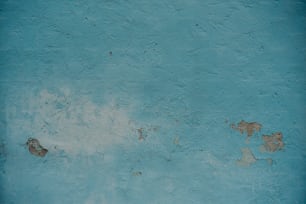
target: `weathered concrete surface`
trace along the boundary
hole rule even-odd
[[[160,203],[305,203],[306,179],[305,101],[306,97],[305,72],[306,6],[304,1],[199,1],[143,1],[107,0],[71,1],[66,0],[40,1],[3,0],[0,4],[0,107],[1,113],[0,134],[1,177],[0,203]],[[275,132],[282,132],[285,146],[281,151],[261,153],[258,148],[262,143],[261,134],[269,135]],[[255,132],[248,142],[238,132],[231,129],[229,125],[242,120],[259,122],[262,126],[260,132]],[[40,144],[49,151],[44,157],[35,157],[28,150],[26,143],[29,137],[38,139]],[[248,148],[255,159],[246,167],[237,166],[235,162],[241,158],[241,148]]]

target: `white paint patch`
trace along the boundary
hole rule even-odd
[[[24,97],[28,99],[23,102],[21,113],[30,116],[30,118],[22,119],[22,123],[15,118],[9,119],[13,122],[11,127],[14,128],[18,127],[18,130],[11,130],[17,135],[29,133],[29,137],[37,138],[44,147],[48,148],[50,152],[63,150],[67,153],[72,154],[93,154],[99,152],[104,152],[106,148],[110,148],[114,145],[123,144],[127,145],[137,142],[137,128],[135,123],[129,118],[130,108],[119,108],[113,100],[105,105],[98,105],[94,103],[86,96],[72,95],[68,89],[61,89],[58,93],[52,93],[47,90],[43,90],[37,95]],[[14,107],[11,107],[11,115],[19,116]]]
[[[87,204],[92,204],[103,203],[107,204],[109,202],[106,202],[104,198],[103,200],[105,201],[102,201],[102,199],[102,198],[99,197],[104,197],[100,194],[102,193],[91,193],[85,201],[84,203]]]

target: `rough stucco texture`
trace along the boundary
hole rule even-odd
[[[42,1],[2,0],[0,4],[0,120],[0,169],[0,203],[31,204],[35,203],[54,204],[78,203],[83,204],[138,203],[217,204],[230,203],[301,204],[306,202],[306,149],[305,102],[306,96],[305,71],[306,7],[305,1],[288,0],[280,1],[241,1],[161,0],[149,1],[127,0],[106,0],[72,1],[64,0]],[[37,141],[36,146],[45,152],[35,152],[35,148],[28,150],[27,141]],[[259,124],[252,127],[247,124]]]

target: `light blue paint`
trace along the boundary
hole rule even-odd
[[[1,140],[0,153],[1,203],[51,203],[264,203],[306,203],[305,101],[306,97],[305,73],[306,5],[304,1],[129,1],[15,1],[7,0],[0,3],[0,30]],[[261,134],[270,134],[279,130],[284,134],[285,150],[273,153],[262,153],[257,149],[262,143]],[[237,123],[242,120],[260,122],[264,127],[246,143],[245,137],[230,128],[230,123]],[[30,154],[24,144],[29,137],[37,138],[49,151],[45,158],[38,158]],[[241,158],[240,150],[247,146],[259,160],[252,166],[244,168],[236,165],[236,160]],[[274,162],[272,166],[265,162],[265,158],[272,158]],[[143,128],[143,140],[139,140],[139,128]]]

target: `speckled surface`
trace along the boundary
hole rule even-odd
[[[0,203],[8,204],[57,203],[103,204],[116,203],[178,203],[219,204],[230,203],[301,204],[306,202],[306,149],[305,102],[306,96],[305,69],[306,1],[202,1],[198,0],[184,1],[146,1],[108,0],[70,1],[66,0],[40,1],[2,0],[0,4],[0,140],[0,182]],[[273,152],[263,152],[259,149],[264,143],[261,135],[271,135],[277,132],[282,132],[284,147]],[[231,128],[242,120],[259,123],[263,126],[250,137]],[[36,138],[48,152],[42,157],[30,153],[26,144],[29,138]]]

